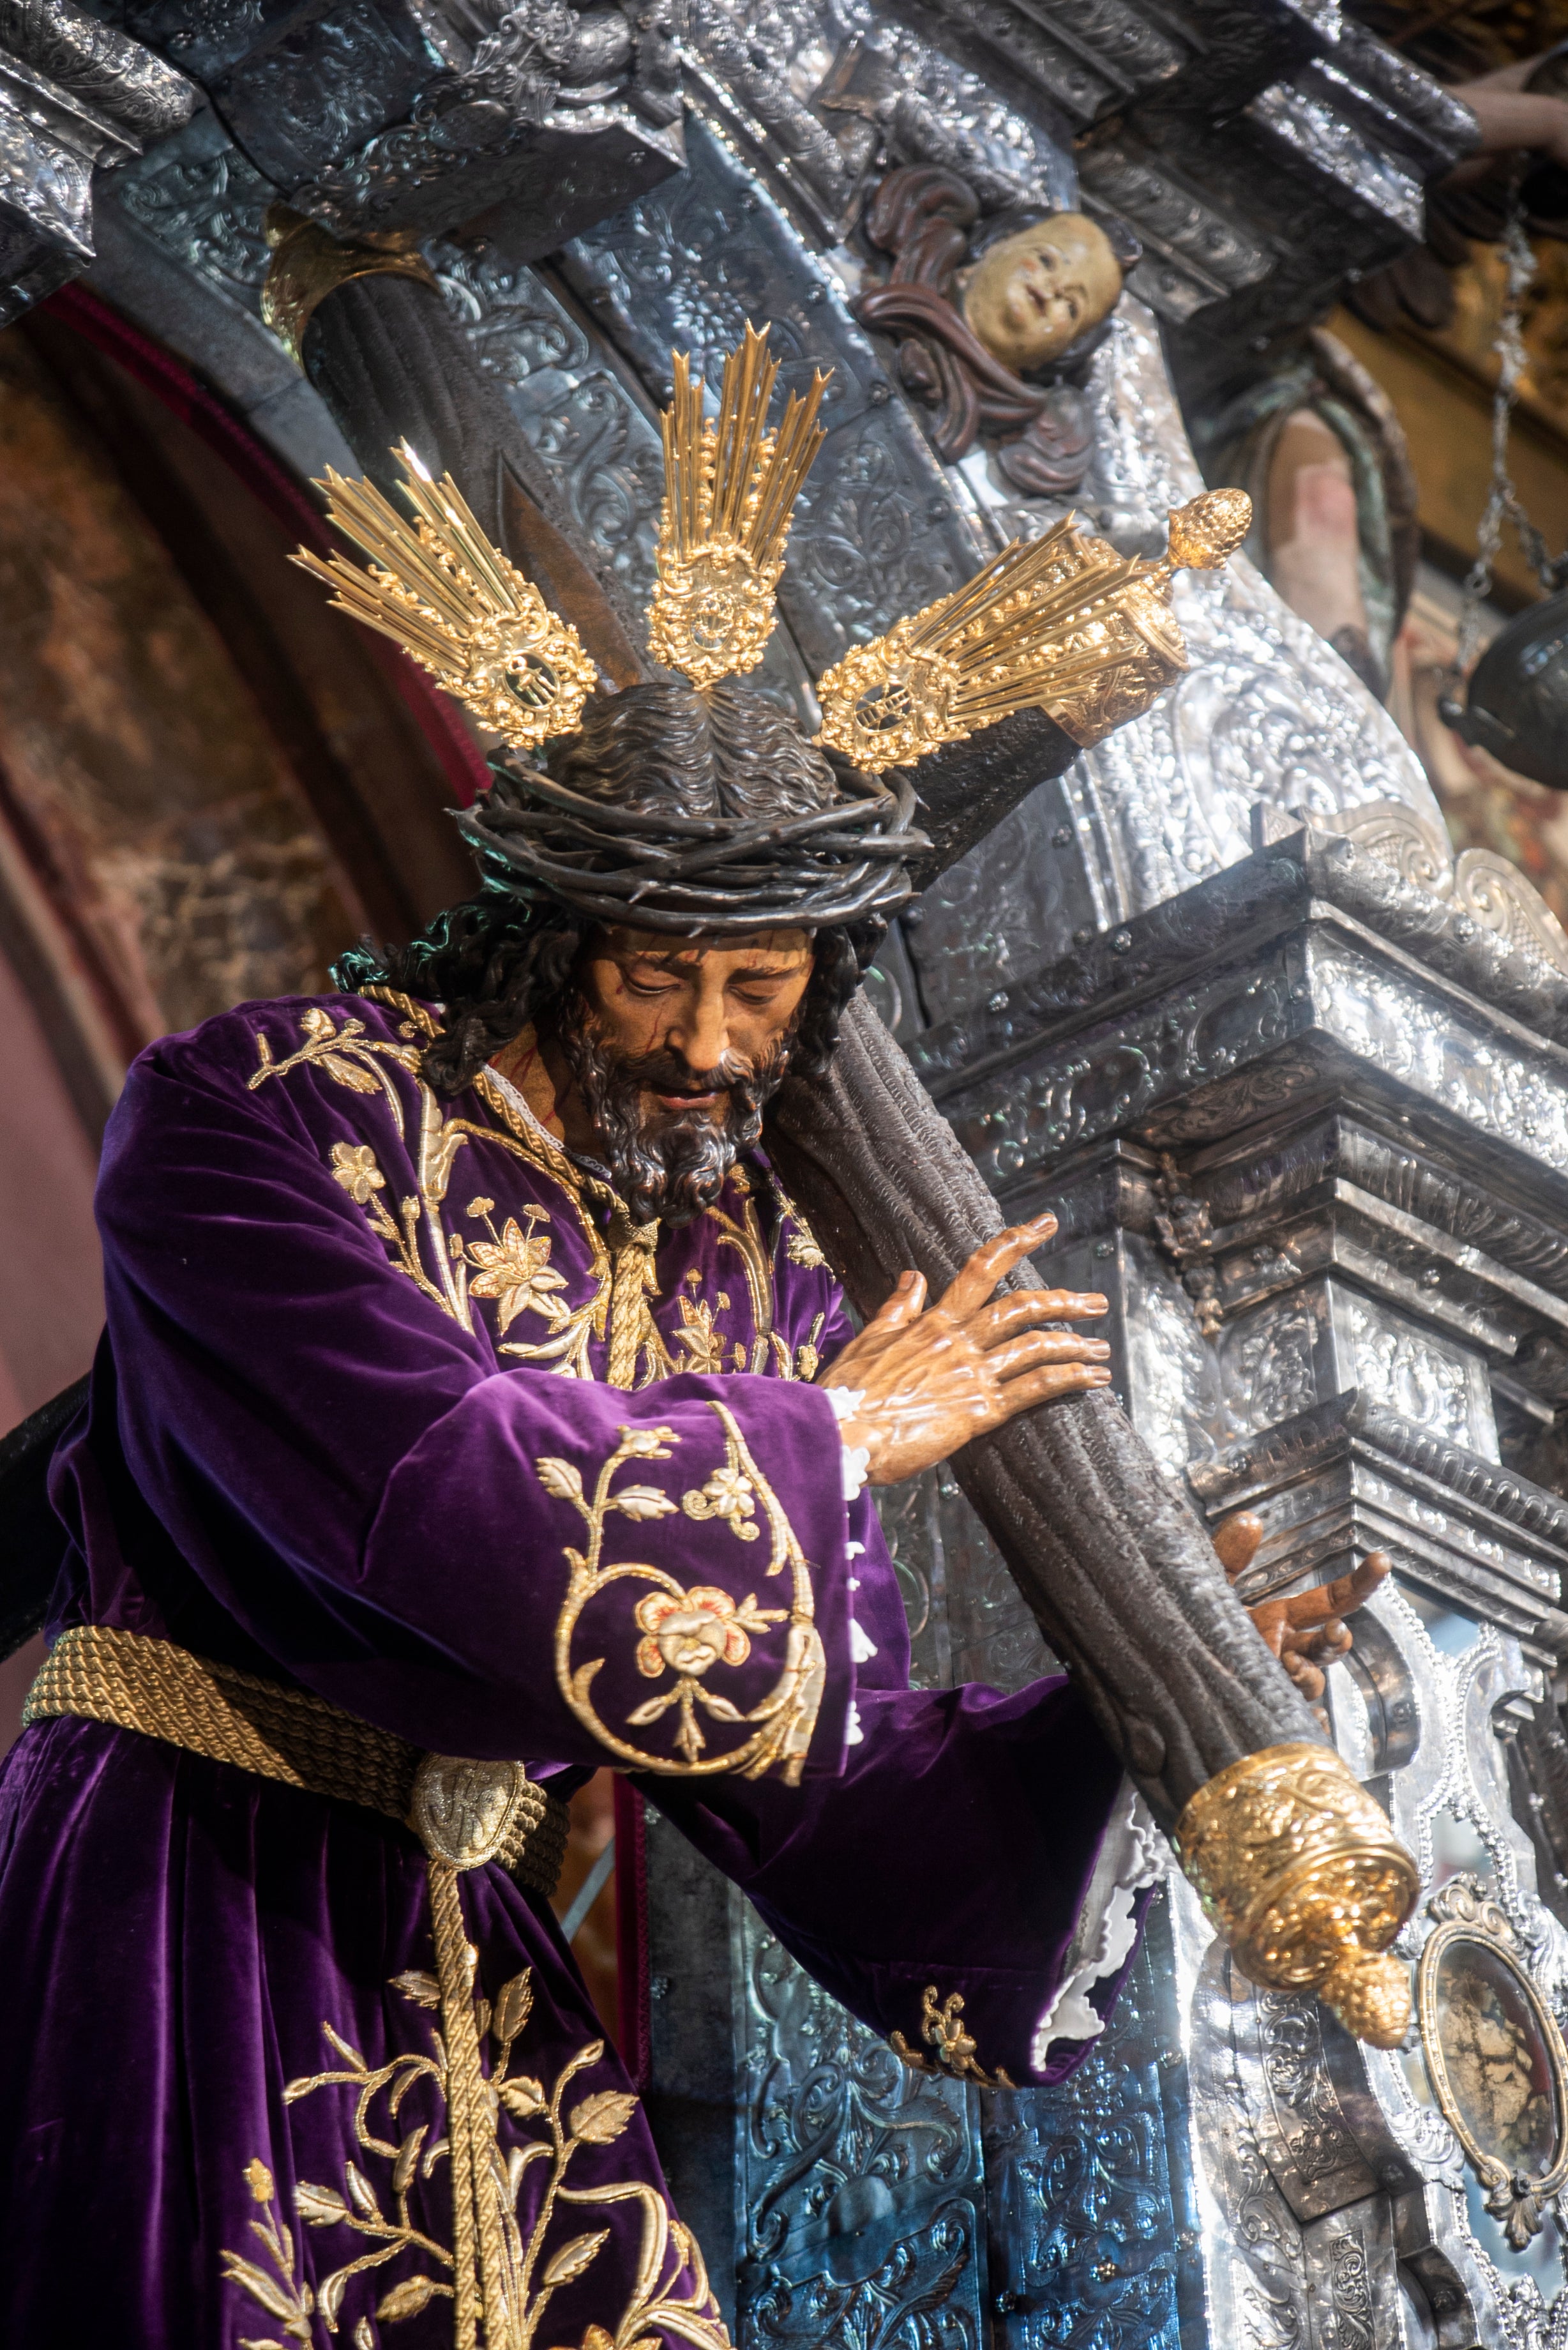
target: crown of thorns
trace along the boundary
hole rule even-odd
[[[902,860],[929,843],[912,829],[915,790],[896,772],[1027,705],[1043,706],[1075,741],[1087,745],[1141,712],[1186,664],[1185,649],[1168,600],[1178,567],[1217,567],[1246,535],[1251,513],[1242,492],[1209,493],[1171,515],[1168,553],[1157,562],[1126,558],[1066,519],[1037,540],[1012,542],[961,588],[847,654],[819,680],[820,746],[838,754],[840,790],[829,805],[786,816],[702,816],[634,810],[580,794],[540,770],[507,762],[483,807],[462,819],[492,879],[525,894],[547,893],[598,918],[687,931],[838,924],[888,915],[909,893]],[[403,494],[415,517],[410,525],[370,484],[326,475],[328,517],[369,556],[369,567],[301,550],[295,558],[335,588],[335,604],[392,639],[514,751],[576,732],[598,674],[579,637],[482,531],[449,474],[437,483],[405,444]],[[779,368],[752,326],[726,360],[715,420],[684,355],[672,354],[673,399],[663,418],[665,486],[649,649],[701,691],[758,665],[771,634],[794,503],[826,435],[815,421],[828,378],[789,398],[776,431],[765,427]]]
[[[827,806],[784,817],[702,816],[627,809],[581,794],[542,772],[507,763],[481,807],[459,818],[489,876],[524,895],[550,895],[600,920],[674,931],[737,934],[763,928],[816,928],[888,917],[910,894],[904,859],[929,844],[914,827],[914,787],[902,776],[885,785],[863,776],[859,793],[843,793]]]

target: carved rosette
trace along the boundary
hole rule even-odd
[[[1385,1814],[1333,1748],[1306,1742],[1268,1747],[1226,1768],[1189,1800],[1175,1828],[1178,1855],[1207,1912],[1251,1980],[1276,1990],[1313,1989],[1356,2037],[1381,2047],[1397,2047],[1408,2031],[1411,2010],[1407,1972],[1386,1952],[1416,1903],[1420,1883],[1415,1862],[1394,1835]]]

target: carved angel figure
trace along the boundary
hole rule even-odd
[[[861,294],[853,307],[864,325],[898,338],[899,378],[913,398],[934,411],[928,429],[939,454],[950,464],[964,457],[981,435],[996,442],[997,464],[1012,485],[1029,495],[1070,496],[1085,477],[1092,449],[1091,422],[1080,386],[1085,364],[1102,338],[1139,249],[1120,227],[1109,232],[1082,214],[1012,209],[983,218],[980,196],[970,181],[953,169],[923,164],[898,168],[884,177],[864,217],[864,234],[871,247],[891,257],[888,277]]]

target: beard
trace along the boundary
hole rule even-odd
[[[730,1052],[712,1069],[698,1072],[674,1052],[626,1055],[606,1037],[601,1024],[581,997],[574,994],[562,1008],[556,1033],[593,1124],[600,1159],[594,1164],[626,1206],[633,1224],[684,1225],[717,1201],[736,1157],[754,1146],[761,1135],[763,1110],[787,1072],[795,1039],[794,1021],[755,1064]],[[722,1097],[717,1117],[705,1110],[683,1112],[647,1105],[646,1093],[670,1095],[718,1093]]]

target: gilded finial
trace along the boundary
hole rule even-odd
[[[1246,536],[1251,508],[1244,492],[1228,489],[1204,494],[1170,515],[1167,554],[1155,562],[1120,556],[1106,542],[1082,534],[1071,515],[1038,540],[1012,542],[961,588],[846,656],[818,681],[823,742],[872,773],[916,760],[1027,706],[1042,706],[1078,743],[1088,746],[1144,710],[1186,665],[1186,647],[1168,604],[1169,583],[1178,569],[1221,567]]]
[[[405,468],[400,491],[415,515],[411,526],[370,482],[349,483],[330,467],[318,487],[327,493],[328,519],[371,558],[367,569],[336,554],[326,561],[303,547],[291,559],[335,588],[332,604],[392,639],[471,711],[479,723],[515,748],[526,750],[576,727],[598,672],[573,627],[552,613],[535,587],[488,540],[449,474],[436,482],[406,442],[397,453]]]
[[[747,323],[743,344],[725,359],[717,423],[702,421],[702,381],[691,379],[689,355],[672,354],[673,398],[662,419],[666,487],[658,551],[658,583],[649,617],[649,649],[657,660],[680,671],[699,688],[756,667],[775,621],[774,601],[794,501],[826,435],[815,421],[828,378],[818,370],[805,397],[792,393],[776,432],[764,430],[779,364],[766,354],[767,328],[759,332]]]
[[[1251,502],[1246,492],[1230,486],[1204,493],[1171,513],[1168,521],[1168,565],[1173,569],[1220,568],[1243,545],[1251,525]]]

